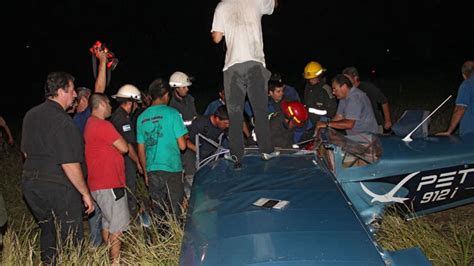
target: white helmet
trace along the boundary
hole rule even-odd
[[[182,72],[176,71],[171,76],[169,81],[169,85],[174,88],[179,87],[185,87],[193,85],[190,79],[186,74]]]
[[[134,101],[141,102],[141,93],[135,86],[130,84],[125,84],[127,85],[124,85],[118,90],[117,94],[111,96],[112,98],[117,99],[117,98],[122,99]]]

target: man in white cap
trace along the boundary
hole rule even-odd
[[[189,126],[197,115],[194,98],[189,92],[189,88],[192,84],[191,80],[188,75],[179,71],[175,71],[171,76],[169,80],[169,86],[173,89],[169,106],[170,106],[178,110],[181,114],[186,126]]]
[[[137,170],[141,175],[143,171],[138,158],[137,151],[137,147],[135,130],[135,126],[132,122],[132,115],[136,110],[140,101],[141,103],[141,93],[134,85],[126,84],[121,87],[116,94],[111,96],[121,104],[119,106],[113,113],[110,120],[116,129],[126,141],[128,145],[128,153],[124,156],[125,162],[125,168],[127,191],[128,206],[131,216],[133,217],[137,214],[136,186]]]

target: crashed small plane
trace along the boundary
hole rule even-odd
[[[418,247],[393,252],[382,249],[376,241],[377,223],[383,222],[383,214],[392,205],[405,205],[407,219],[467,204],[474,202],[474,134],[446,137],[425,136],[404,142],[399,136],[371,135],[346,136],[332,129],[324,129],[309,149],[295,149],[281,150],[281,155],[269,161],[262,161],[257,149],[246,149],[241,170],[234,170],[233,163],[222,158],[225,149],[218,149],[215,155],[198,164],[186,219],[185,232],[181,250],[180,265],[419,265],[432,265]]]

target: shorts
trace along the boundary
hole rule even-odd
[[[102,228],[109,231],[109,233],[113,233],[122,232],[128,229],[128,226],[130,222],[130,216],[128,206],[127,196],[126,193],[123,197],[116,201],[113,193],[112,189],[101,189],[103,190],[98,190],[91,193],[97,204],[102,212]]]

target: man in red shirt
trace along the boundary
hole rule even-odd
[[[111,258],[114,264],[119,263],[121,243],[119,238],[123,231],[127,229],[130,219],[130,217],[125,189],[125,169],[124,160],[122,154],[128,153],[128,146],[126,142],[117,131],[111,122],[104,120],[111,115],[111,107],[109,99],[103,94],[93,94],[90,99],[90,104],[92,109],[92,113],[86,124],[84,132],[85,148],[85,154],[88,171],[88,185],[93,197],[97,203],[103,214],[102,223],[102,234],[103,240],[111,246],[110,253]]]

